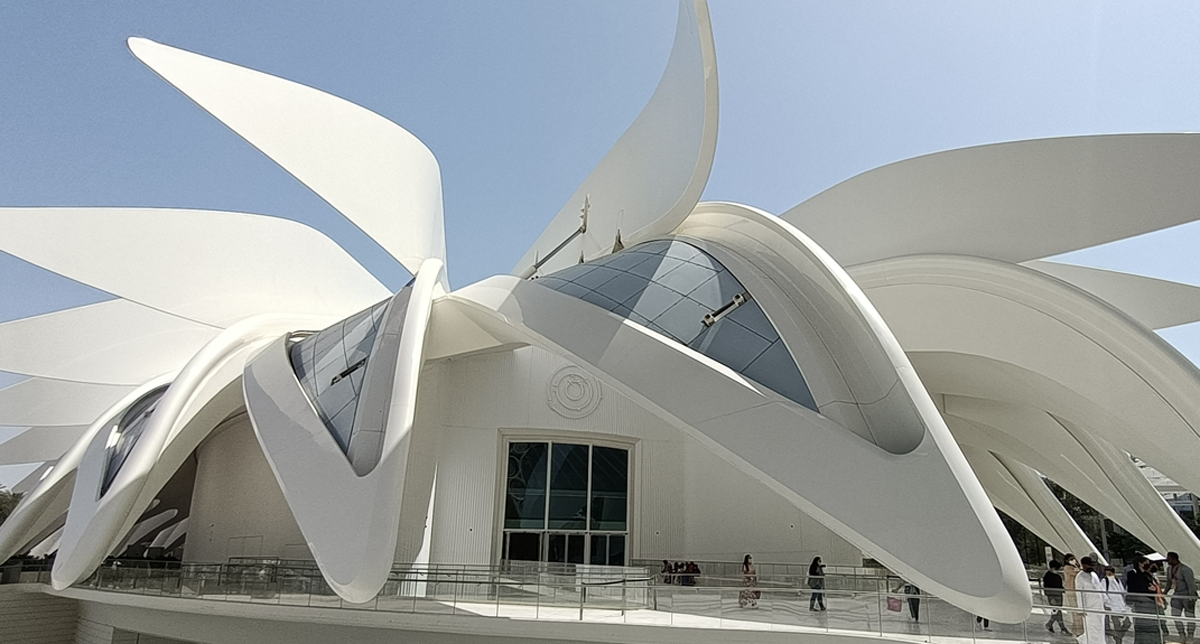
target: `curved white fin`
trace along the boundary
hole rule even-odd
[[[780,215],[823,246],[843,266],[914,254],[959,254],[1016,262],[1043,258],[1200,219],[1200,134],[1126,134],[1081,136],[1009,142],[941,152],[897,162],[861,174],[833,186]]]
[[[842,536],[925,589],[966,610],[1004,621],[1018,621],[1029,614],[1030,596],[1022,564],[1005,530],[939,417],[915,449],[898,456],[863,439],[834,422],[741,377],[724,366],[676,342],[582,300],[527,281],[507,276],[492,278],[452,293],[447,299],[496,336],[519,335],[594,372],[629,397],[698,440],[739,469],[763,483]],[[931,526],[937,526],[937,547],[931,546]],[[930,401],[923,412],[938,414]],[[911,503],[913,495],[921,495],[922,503]]]
[[[1104,300],[1149,328],[1156,330],[1200,321],[1200,287],[1188,284],[1117,271],[1046,261],[1038,260],[1023,263],[1023,265],[1065,281]]]
[[[329,317],[266,315],[247,319],[221,332],[192,358],[174,378],[146,422],[140,436],[114,474],[106,491],[102,492],[108,461],[108,443],[112,431],[102,431],[93,436],[80,461],[71,496],[70,508],[51,575],[51,585],[60,590],[86,577],[119,543],[154,500],[156,496],[203,439],[242,405],[237,381],[247,360],[271,341],[290,330],[328,324]]]
[[[132,386],[101,384],[47,379],[34,377],[23,380],[0,390],[0,425],[20,427],[45,426],[88,425],[110,406],[136,388]]]
[[[303,183],[380,244],[413,274],[425,258],[445,259],[445,249],[440,170],[432,153],[414,135],[378,114],[343,99],[288,80],[137,37],[128,39],[129,48],[138,59]]]
[[[699,200],[711,170],[716,147],[718,112],[717,64],[707,5],[703,0],[680,0],[675,40],[665,72],[649,102],[512,270],[517,275],[545,274],[576,263],[612,252],[618,239],[626,246],[669,233],[688,216]],[[587,213],[586,231],[549,256],[581,228],[581,211],[586,205]]]
[[[168,371],[176,370],[219,331],[217,327],[201,324],[119,298],[0,324],[0,345],[6,348],[0,355],[0,371],[65,380],[135,386]]]
[[[132,208],[0,208],[0,249],[46,269],[139,304],[206,325],[224,327],[254,315],[274,313],[344,316],[388,296],[388,290],[341,248],[322,233],[299,222],[270,216],[214,211]]]
[[[376,464],[368,471],[358,471],[317,414],[293,369],[286,337],[273,343],[247,365],[243,379],[245,401],[257,438],[318,565],[331,587],[346,601],[360,603],[373,599],[387,580],[395,552],[411,433],[415,414],[417,389],[433,298],[445,276],[442,261],[430,258],[419,268],[410,291],[398,293],[396,301],[407,296],[407,306],[395,325],[384,319],[379,334],[399,334],[399,345],[376,343],[396,351],[389,398],[374,401],[385,405],[372,428],[382,425],[382,448]],[[382,384],[386,377],[362,383],[364,400],[372,386]],[[368,362],[391,358],[373,353]]]
[[[80,425],[36,427],[29,428],[16,436],[0,444],[0,465],[6,465],[50,461],[60,458],[88,429],[88,425]]]
[[[112,422],[131,404],[150,391],[171,381],[175,374],[168,374],[152,380],[137,388],[132,388],[124,395],[117,398],[91,422],[84,433],[40,479],[24,497],[5,522],[0,525],[0,559],[6,559],[51,525],[68,510],[77,468],[86,450],[100,432],[109,428]]]
[[[1099,552],[1086,537],[1057,501],[1052,505],[1039,504],[1040,496],[1037,500],[1023,487],[1021,483],[995,455],[985,449],[978,448],[960,443],[961,449],[995,507],[1017,521],[1047,543],[1061,552]],[[1060,530],[1063,525],[1059,520],[1064,514],[1075,530]],[[947,419],[947,424],[954,430],[954,419]],[[1017,462],[1018,467],[1026,467]]]

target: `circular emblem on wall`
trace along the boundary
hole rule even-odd
[[[594,377],[574,365],[570,365],[561,368],[552,375],[547,388],[547,403],[550,408],[564,417],[576,419],[583,418],[591,414],[598,406],[602,399],[600,384]]]

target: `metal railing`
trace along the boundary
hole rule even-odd
[[[948,643],[970,639],[1071,644],[1073,636],[1048,632],[1046,625],[1055,611],[1062,611],[1062,623],[1076,635],[1092,614],[1115,642],[1170,644],[1199,629],[1195,618],[1171,616],[1169,596],[1161,608],[1154,597],[1129,596],[1133,611],[1117,612],[1071,607],[1071,603],[1090,605],[1087,592],[1067,592],[1067,606],[1051,606],[1034,585],[1035,605],[1030,617],[1018,624],[984,623],[976,617],[927,594],[907,595],[896,587],[897,579],[876,578],[887,585],[866,590],[839,588],[846,579],[866,580],[866,575],[827,575],[825,588],[820,590],[760,577],[755,587],[745,587],[739,578],[707,577],[696,586],[666,585],[639,567],[504,564],[499,566],[440,565],[394,569],[381,592],[365,604],[348,604],[332,592],[312,563],[271,560],[241,560],[223,564],[185,564],[169,568],[126,565],[104,567],[76,587],[101,591],[211,601],[300,606],[401,613],[436,614],[672,626],[877,635],[910,641]],[[23,572],[24,582],[49,582],[48,570]]]

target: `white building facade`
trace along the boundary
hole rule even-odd
[[[135,37],[128,45],[145,64],[307,185],[373,238],[414,276],[394,294],[323,234],[294,222],[256,215],[172,209],[0,209],[0,250],[117,296],[110,301],[2,324],[0,369],[30,376],[0,393],[0,423],[31,428],[0,447],[3,462],[47,462],[0,531],[0,558],[53,556],[46,601],[77,601],[78,632],[117,642],[124,632],[205,641],[298,637],[283,606],[214,608],[179,598],[157,603],[90,590],[116,557],[176,559],[195,570],[246,559],[309,562],[340,606],[378,605],[382,597],[427,598],[438,567],[496,571],[533,561],[547,570],[622,570],[647,560],[738,562],[748,553],[763,563],[860,566],[867,557],[959,609],[1008,623],[1026,619],[1033,604],[1025,569],[994,508],[999,508],[1061,551],[1096,550],[1042,481],[1051,478],[1155,548],[1200,560],[1200,543],[1133,464],[1131,453],[1191,490],[1200,489],[1189,455],[1200,443],[1200,371],[1150,330],[1200,318],[1194,287],[1038,261],[1044,257],[1189,221],[1197,216],[1200,143],[1193,135],[1136,135],[1019,142],[924,156],[859,175],[778,216],[742,204],[699,202],[717,147],[717,68],[706,4],[684,0],[671,58],[653,99],[512,271],[453,291],[446,280],[440,176],[434,155],[410,133],[355,104],[279,78]],[[496,640],[530,634],[511,624],[458,626],[420,618],[329,616],[310,603],[295,615],[314,642],[340,628],[366,641],[388,629]],[[540,625],[542,639],[604,640],[597,630]],[[34,592],[12,598],[13,606],[39,605]],[[646,625],[625,639],[663,637]],[[207,610],[217,626],[188,625]],[[397,583],[396,570],[421,571]]]

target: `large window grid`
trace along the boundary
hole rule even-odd
[[[544,441],[515,441],[508,444],[505,501],[501,550],[503,559],[575,564],[625,565],[629,507],[628,491],[629,469],[629,453],[627,449],[601,445]]]

